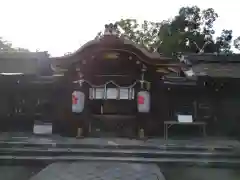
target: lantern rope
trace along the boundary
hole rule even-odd
[[[108,86],[106,85],[112,84],[118,88],[132,88],[138,83],[151,83],[145,80],[138,80],[136,81],[132,84],[128,86],[121,86],[119,85],[115,82],[111,80],[106,82],[107,83],[105,83],[101,85],[95,85],[89,81],[87,80],[82,79],[80,80],[75,81],[72,83],[79,83],[80,85],[80,86],[84,83],[86,83],[93,88],[102,88],[100,87],[105,88]]]

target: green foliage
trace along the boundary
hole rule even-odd
[[[240,36],[238,37],[234,40],[234,47],[239,50],[240,50]]]
[[[219,52],[228,53],[232,53],[231,49],[231,45],[230,44],[232,41],[232,30],[225,30],[225,28],[222,32],[220,37],[217,37],[216,43],[217,49],[218,47]]]
[[[128,19],[124,20],[121,20],[115,23],[118,25],[118,26],[123,35],[130,39],[131,40],[135,43],[140,45],[144,47],[150,51],[154,51],[159,45],[161,43],[159,37],[159,30],[161,26],[161,23],[156,23],[148,21],[145,21],[141,24],[138,23],[137,20],[133,19]]]
[[[3,40],[0,36],[0,52],[30,52],[26,49],[22,48],[16,48],[12,47],[12,44],[7,41]]]
[[[139,23],[136,19],[122,19],[116,22],[120,35],[122,35],[133,41],[135,43],[151,51],[157,51],[163,54],[169,55],[175,52],[202,52],[202,50],[207,53],[211,53],[215,52],[220,53],[232,53],[231,49],[232,35],[232,30],[228,30],[224,29],[219,37],[213,40],[213,35],[215,34],[214,27],[214,23],[218,17],[218,14],[211,8],[206,9],[202,10],[196,6],[191,7],[182,7],[179,12],[172,20],[159,22],[144,21],[143,23]],[[235,41],[235,47],[240,49],[240,37]],[[98,35],[99,36],[103,35],[100,32]]]

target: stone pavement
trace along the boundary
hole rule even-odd
[[[35,176],[30,179],[32,180],[165,180],[165,179],[158,166],[154,164],[146,164],[128,163],[106,162],[79,162],[75,163],[54,163],[50,165],[41,171]]]
[[[238,169],[232,169],[216,168],[212,168],[190,167],[172,167],[166,166],[168,167],[161,167],[161,170],[166,180],[239,180],[240,178],[240,170]],[[33,178],[40,178],[39,174],[37,175],[38,172],[42,172],[40,168],[41,167],[29,167],[22,165],[23,166],[19,165],[20,166],[0,166],[0,180],[36,180]]]
[[[17,165],[13,166],[7,165],[1,165],[0,168],[0,180],[28,180],[33,176],[39,172],[42,168],[41,166],[31,166]]]

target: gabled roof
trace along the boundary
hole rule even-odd
[[[76,51],[73,53],[60,57],[51,58],[52,66],[52,68],[56,70],[58,68],[66,68],[71,64],[80,60],[84,58],[84,56],[89,55],[102,51],[108,51],[127,52],[136,56],[140,59],[139,60],[146,64],[153,65],[161,64],[164,63],[168,62],[173,59],[170,57],[165,57],[160,54],[157,52],[150,52],[144,48],[136,44],[132,41],[122,36],[119,37],[118,35],[114,34],[115,33],[111,34],[108,33],[99,38],[90,41],[85,44]]]
[[[57,57],[51,58],[52,63],[61,66],[61,65],[65,66],[66,64],[73,63],[77,61],[79,61],[79,57],[83,57],[84,52],[89,51],[89,53],[99,51],[109,51],[128,52],[136,55],[139,56],[140,60],[141,60],[147,64],[154,64],[161,63],[160,59],[161,60],[168,60],[168,61],[172,59],[171,57],[165,57],[161,55],[157,52],[150,52],[129,40],[124,38],[120,38],[107,36],[104,36],[100,39],[92,40],[88,42],[82,46],[76,51],[75,52],[61,57]]]
[[[129,45],[138,50],[147,57],[151,59],[157,59],[161,58],[161,55],[157,52],[150,52],[148,51],[144,48],[134,43],[134,42],[123,37],[113,37],[111,40],[116,42],[111,42],[113,43],[125,45]],[[88,48],[89,47],[97,46],[99,44],[103,45],[104,39],[108,38],[112,35],[106,35],[101,38],[97,39],[96,39],[89,41],[78,49],[78,50],[74,52],[61,57],[55,57],[55,59],[66,59],[71,58],[71,57],[84,51],[84,49]],[[109,48],[111,48],[110,46]]]

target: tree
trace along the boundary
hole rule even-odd
[[[217,37],[216,44],[216,46],[218,50],[218,52],[223,52],[221,53],[227,54],[232,53],[231,49],[232,35],[232,30],[224,30],[226,29],[222,30],[221,36],[219,37]]]
[[[3,40],[0,36],[0,52],[28,52],[30,51],[24,48],[16,48],[12,47],[12,44],[7,41]]]
[[[158,31],[159,33],[159,28],[161,27],[161,23],[157,23],[148,21],[145,21],[141,24],[138,23],[137,20],[133,19],[129,19],[123,20],[123,19],[115,23],[118,25],[118,26],[123,35],[130,39],[131,40],[135,43],[140,45],[144,47],[150,51],[156,51],[157,48],[161,42],[160,41]]]
[[[150,51],[155,51],[159,45],[160,42],[159,37],[159,28],[161,27],[161,23],[156,23],[148,21],[145,21],[141,24],[138,23],[136,19],[122,19],[119,21],[115,22],[115,23],[117,26],[119,34],[119,36],[123,36],[129,39],[135,43],[143,47],[144,47]],[[101,37],[104,34],[101,32],[99,32],[96,37],[97,38]]]
[[[234,40],[234,47],[239,50],[240,50],[240,36],[238,37]]]
[[[218,16],[214,11],[214,10],[210,8],[202,11],[196,6],[191,7],[182,7],[179,11],[178,15],[174,19],[168,23],[168,28],[161,28],[161,30],[169,31],[170,28],[170,34],[166,32],[159,32],[164,35],[160,38],[163,42],[161,45],[161,50],[168,55],[171,51],[176,52],[199,52],[203,50],[203,48],[205,52],[215,52],[213,37],[214,32],[213,27],[214,22]]]
[[[203,51],[209,53],[218,52],[227,53],[231,53],[232,31],[224,29],[219,37],[215,41],[212,36],[215,34],[214,27],[214,23],[218,17],[218,14],[211,8],[206,9],[201,11],[200,7],[194,6],[192,7],[182,7],[177,15],[171,20],[159,22],[155,22],[145,21],[142,23],[137,22],[137,20],[133,19],[122,19],[116,22],[120,34],[128,38],[140,46],[144,47],[150,51],[157,51],[164,54],[170,55],[175,52],[193,52],[202,53]],[[102,36],[101,32],[98,36]],[[239,40],[240,43],[240,37]]]

